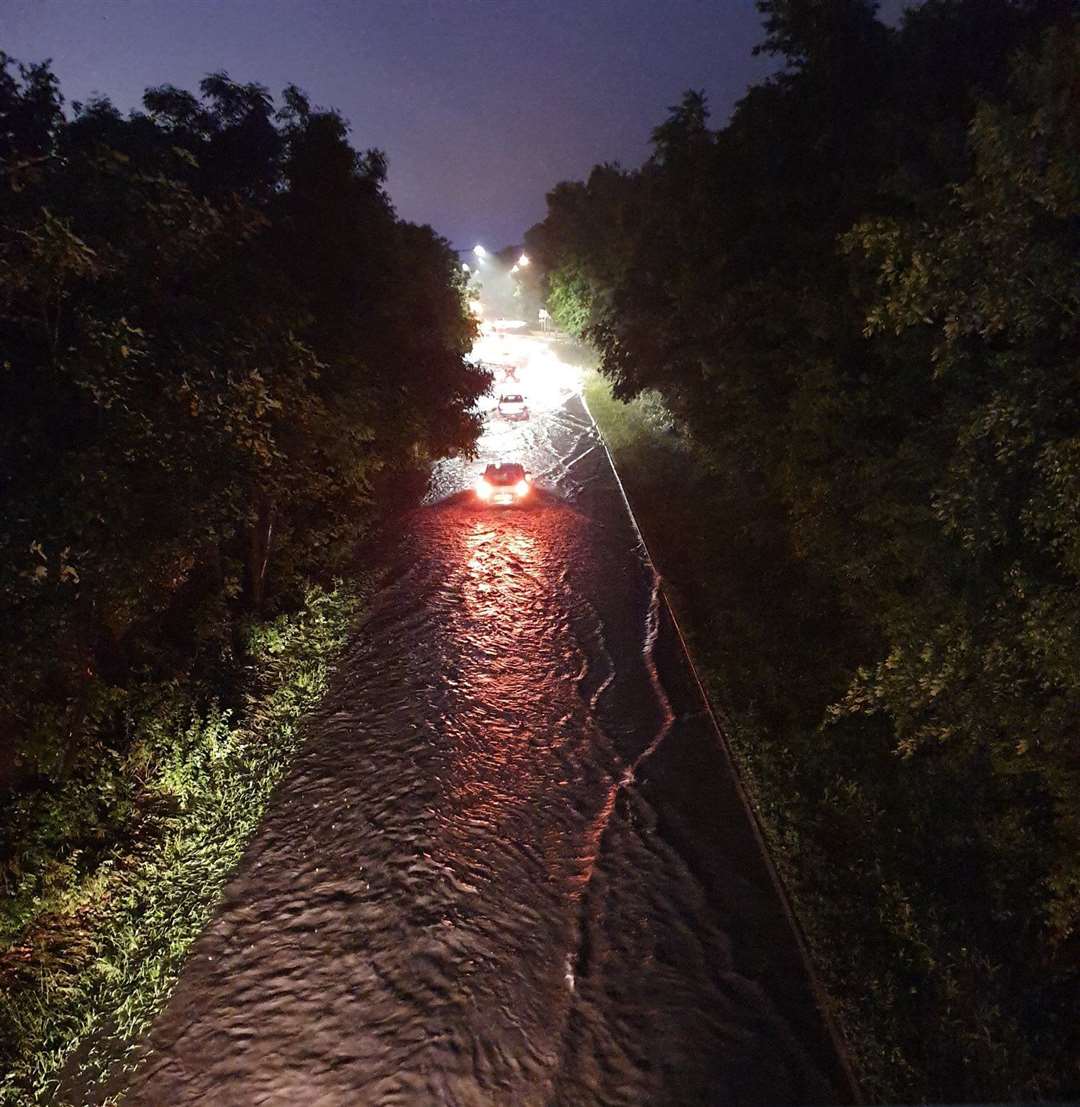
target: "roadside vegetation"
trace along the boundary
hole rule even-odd
[[[1007,0],[926,0],[890,30],[864,0],[762,0],[766,49],[783,63],[777,75],[748,91],[726,126],[710,129],[704,95],[691,91],[653,133],[654,154],[636,171],[606,164],[551,191],[547,218],[525,237],[530,256],[546,270],[549,311],[595,350],[602,375],[588,395],[732,737],[870,1097],[885,1102],[1075,1099],[1080,1092],[1080,744],[1080,168],[1080,37],[1077,4]]]
[[[31,792],[16,799],[8,821],[18,827],[19,867],[41,879],[17,882],[5,921],[17,938],[0,957],[0,1002],[3,1006],[5,1071],[0,1084],[0,1104],[77,1102],[99,1081],[115,1084],[121,1068],[172,990],[189,948],[211,918],[219,896],[303,737],[302,720],[326,692],[332,666],[366,594],[362,582],[310,588],[300,609],[252,626],[243,643],[246,665],[239,705],[231,709],[176,685],[127,707],[133,742],[89,780],[73,781],[47,798]],[[86,864],[84,849],[57,850],[57,832],[68,831],[75,819],[99,806],[103,789],[112,793],[112,825],[96,834],[94,863]]]
[[[464,360],[473,336],[455,254],[432,230],[398,220],[385,191],[385,155],[353,150],[345,121],[289,87],[276,106],[266,89],[212,74],[197,95],[167,86],[147,91],[143,109],[125,118],[103,99],[65,111],[48,65],[21,65],[0,54],[0,1024],[0,1100],[55,1102],[57,1077],[105,1071],[161,1001],[298,742],[298,719],[318,700],[371,566],[368,550],[407,486],[419,490],[431,459],[472,446],[479,427],[470,409],[489,379]]]

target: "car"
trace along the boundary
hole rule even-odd
[[[500,416],[509,420],[528,420],[530,415],[528,407],[523,396],[518,393],[501,393],[497,405],[497,410]]]
[[[512,505],[520,502],[530,495],[531,485],[523,466],[517,463],[500,463],[488,465],[475,487],[477,497],[481,502],[496,505]]]

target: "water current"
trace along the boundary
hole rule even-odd
[[[309,726],[310,736],[147,1042],[147,1057],[125,1102],[144,1105],[672,1105],[831,1102],[837,1097],[820,1026],[781,910],[731,787],[720,783],[724,767],[671,635],[657,580],[640,546],[592,421],[576,394],[576,376],[541,339],[504,340],[489,358],[516,361],[533,417],[511,425],[492,415],[477,462],[447,462],[435,474],[428,500],[411,518],[390,578],[356,631],[329,697]],[[468,490],[476,468],[498,458],[523,462],[537,484],[526,507],[487,509]]]

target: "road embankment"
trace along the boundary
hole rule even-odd
[[[83,1102],[98,1080],[114,1077],[128,1051],[168,997],[193,941],[211,918],[223,886],[261,820],[268,801],[302,742],[301,719],[323,696],[337,656],[374,580],[362,578],[330,589],[310,588],[301,609],[249,628],[238,706],[226,710],[212,698],[199,700],[184,688],[167,688],[138,715],[138,732],[128,757],[102,771],[112,773],[107,785],[133,794],[129,814],[109,841],[101,842],[92,868],[60,855],[44,858],[36,897],[20,904],[22,929],[9,935],[0,965],[0,1104]],[[78,819],[81,796],[62,792],[54,800],[56,820]]]

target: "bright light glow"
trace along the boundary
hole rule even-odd
[[[518,265],[514,265],[510,270],[511,274],[517,273],[519,269]]]
[[[514,366],[516,371],[503,390],[519,392],[526,396],[529,409],[533,416],[561,408],[568,396],[581,390],[581,370],[563,362],[552,343],[524,333],[528,325],[522,321],[497,318],[485,324],[473,348],[473,356],[491,367]],[[500,419],[485,432],[498,439],[519,424],[507,423]],[[501,453],[501,442],[492,441],[488,452]],[[494,395],[487,403],[494,412],[498,396]],[[501,375],[496,367],[496,379],[501,381]],[[472,482],[467,480],[466,489],[471,490]]]
[[[475,490],[479,499],[484,500],[490,499],[493,493],[493,489],[486,479],[481,478],[475,485]]]
[[[515,492],[520,496],[525,496],[529,491],[529,482],[525,479],[521,479],[515,486]]]
[[[522,253],[519,258],[517,264],[522,267],[526,267],[530,264],[530,260],[526,253]]]
[[[473,249],[473,254],[479,259],[484,259],[487,255],[487,251],[482,245],[478,244]]]
[[[470,311],[474,317],[479,318],[483,317],[483,308],[482,303],[478,300],[474,299],[469,301],[468,306]]]
[[[467,273],[471,272],[471,268],[468,263],[462,263],[462,270]]]

